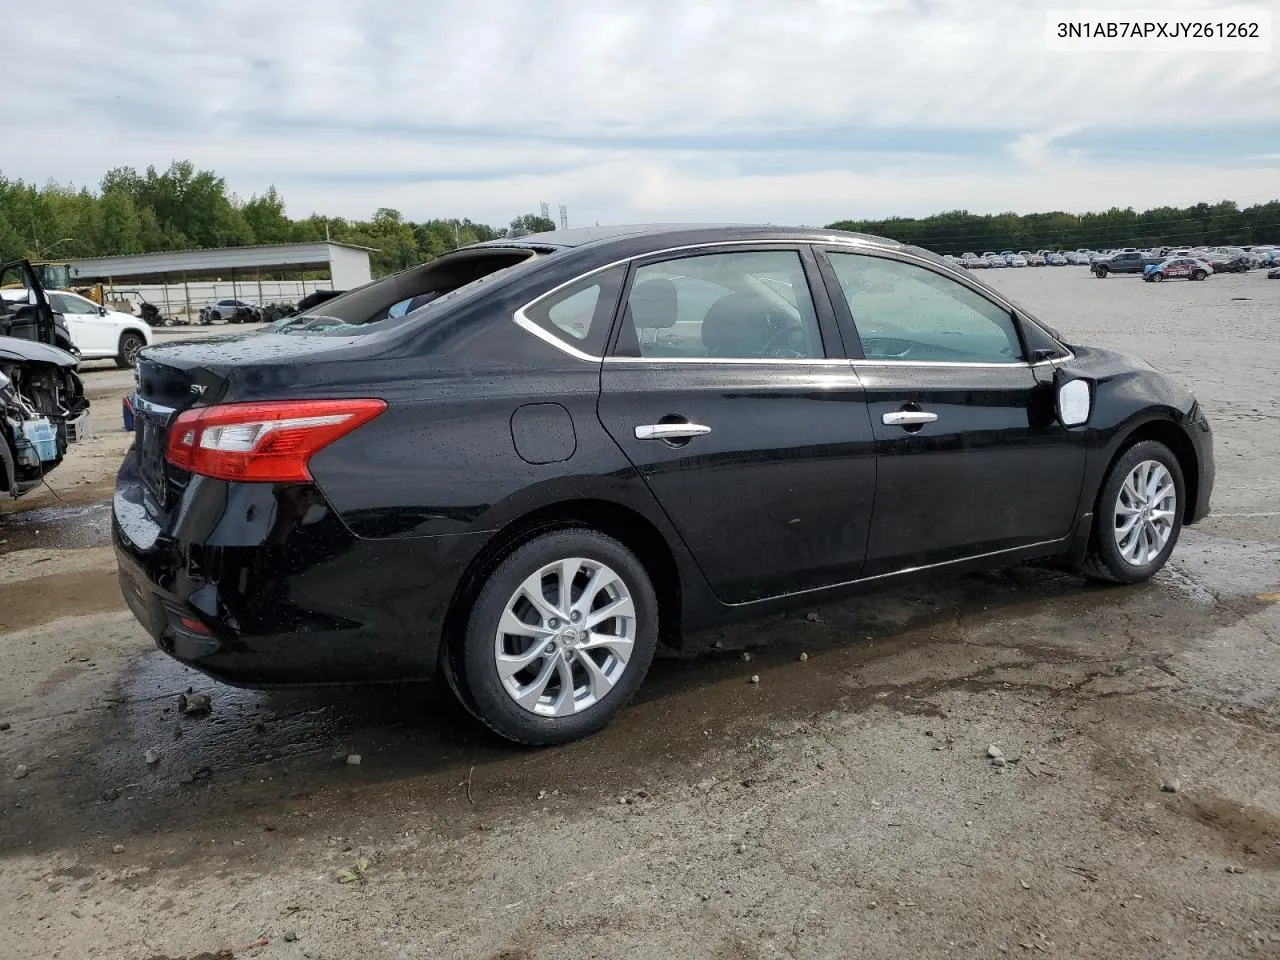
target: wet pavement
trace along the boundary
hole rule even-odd
[[[54,549],[74,549],[108,545],[110,541],[111,509],[109,502],[100,501],[95,503],[61,506],[52,506],[13,513],[5,517],[0,533],[0,552],[6,553],[33,548]]]
[[[43,508],[0,520],[0,798],[0,925],[37,939],[44,955],[191,958],[225,949],[262,957],[837,957],[1026,955],[1193,957],[1280,956],[1280,602],[1280,521],[1271,484],[1280,460],[1275,383],[1280,346],[1255,338],[1253,372],[1237,371],[1239,343],[1276,316],[1276,297],[1214,333],[1204,321],[1239,291],[1181,310],[1150,301],[1150,285],[1080,281],[1049,318],[1079,339],[1137,348],[1164,367],[1180,361],[1192,338],[1206,359],[1180,370],[1212,413],[1220,472],[1212,517],[1186,532],[1169,567],[1147,585],[1100,588],[1050,565],[1031,565],[873,594],[699,635],[659,657],[635,702],[601,735],[551,751],[516,750],[482,731],[439,684],[272,692],[223,687],[159,654],[124,610],[113,582],[106,503]],[[1028,272],[1004,279],[1035,310],[1069,275]],[[209,713],[182,714],[180,696],[209,694]],[[1130,321],[1122,333],[1094,318],[1106,307]],[[1178,335],[1152,338],[1156,308]],[[985,752],[998,743],[1009,763],[996,768]],[[1175,287],[1205,298],[1208,285]]]

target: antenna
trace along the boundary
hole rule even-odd
[[[568,229],[568,222],[567,209],[565,205],[561,204],[559,207],[559,217],[561,229]]]
[[[540,203],[541,218],[545,219],[550,219],[550,209],[547,202],[544,201]]]

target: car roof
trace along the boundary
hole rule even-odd
[[[790,240],[796,242],[822,242],[826,240],[856,240],[869,245],[896,250],[909,249],[905,244],[884,237],[816,227],[790,227],[765,224],[663,223],[572,228],[496,239],[462,248],[469,249],[488,247],[526,247],[548,250],[576,248],[590,246],[603,247],[613,245],[658,250],[676,245],[766,239]]]

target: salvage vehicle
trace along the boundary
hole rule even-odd
[[[1210,426],[1197,401],[1171,378],[1134,358],[1068,340],[968,272],[924,250],[877,237],[808,228],[655,226],[572,229],[485,242],[359,288],[274,327],[224,339],[150,346],[140,355],[133,445],[117,474],[112,533],[124,599],[163,651],[219,680],[248,686],[414,680],[441,674],[470,712],[503,737],[525,744],[560,744],[602,728],[640,687],[660,639],[677,646],[687,632],[907,580],[1047,558],[1072,564],[1089,579],[1132,584],[1151,578],[1168,560],[1183,527],[1207,515],[1215,471]],[[392,306],[430,294],[422,307],[391,317]]]
[[[199,317],[201,323],[208,324],[218,320],[223,320],[233,324],[258,322],[262,320],[262,311],[259,306],[239,299],[223,299],[211,302],[201,309]]]
[[[0,337],[0,441],[0,489],[15,499],[40,485],[47,474],[60,464],[88,406],[80,379],[76,373],[76,358],[59,348],[21,338]]]
[[[1167,279],[1181,278],[1198,281],[1204,280],[1215,271],[1210,264],[1194,258],[1184,257],[1174,257],[1157,264],[1149,265],[1144,272],[1143,277],[1144,281],[1157,282]]]
[[[28,260],[22,259],[0,264],[0,336],[30,340],[55,346],[78,358],[80,354],[64,318],[53,306],[45,294],[39,273]]]
[[[1244,273],[1253,267],[1252,257],[1242,252],[1236,253],[1226,253],[1218,252],[1206,255],[1207,261],[1212,267],[1215,273]]]

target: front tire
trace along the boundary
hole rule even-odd
[[[1165,565],[1179,538],[1185,501],[1185,482],[1178,460],[1167,446],[1155,441],[1142,441],[1129,448],[1113,465],[1099,494],[1088,552],[1080,565],[1081,572],[1090,578],[1109,582],[1131,584],[1147,580]]]
[[[1105,267],[1099,267],[1095,269],[1095,274],[1098,279],[1105,279],[1108,273],[1108,269]]]
[[[637,557],[619,541],[589,528],[574,527],[547,532],[517,546],[489,573],[472,606],[460,647],[449,665],[458,696],[470,712],[502,737],[526,745],[552,745],[584,737],[603,728],[633,696],[646,675],[658,642],[658,603],[652,580]]]
[[[119,344],[119,352],[114,361],[119,369],[129,369],[136,365],[138,355],[142,348],[146,346],[144,338],[136,332],[127,332],[121,336]]]
[[[1205,279],[1207,275],[1203,270],[1196,270],[1192,275],[1191,279],[1194,281],[1201,281]]]

